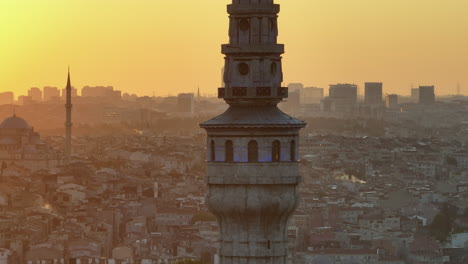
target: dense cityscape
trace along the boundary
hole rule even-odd
[[[285,85],[283,74],[284,45],[278,42],[280,5],[273,0],[233,0],[227,5],[229,41],[220,47],[224,60],[220,87],[215,94],[206,94],[201,87],[173,96],[141,96],[125,93],[110,86],[73,87],[74,80],[84,80],[68,69],[65,87],[31,87],[25,95],[16,95],[11,91],[1,91],[0,99],[0,264],[468,264],[468,100],[460,87],[440,87],[440,82],[408,88],[408,96],[386,92],[396,88],[385,84],[390,81],[373,74],[381,82],[335,83],[325,87],[304,86],[300,81]],[[146,29],[131,27],[129,21],[118,26],[110,19],[110,28],[100,28],[110,39],[101,44],[109,50],[108,59],[113,66],[142,77],[175,73],[173,83],[191,78],[183,69],[189,60],[198,70],[210,62],[183,55],[189,48],[198,55],[203,54],[202,43],[191,38],[207,39],[208,35],[185,31],[174,45],[153,54],[137,43],[155,45],[172,34],[150,37]],[[87,39],[80,46],[98,46],[99,40],[91,34],[96,26],[103,26],[109,18],[119,19],[127,12],[136,15],[130,19],[146,25],[170,25],[168,32],[174,33],[177,26],[199,21],[178,10],[175,19],[156,21],[150,9],[157,6],[141,2],[112,7],[112,2],[94,6],[99,22],[92,22],[89,27],[77,24],[69,30],[65,22],[73,12],[64,14],[59,23],[63,26],[60,38],[69,39],[78,28],[85,29]],[[164,67],[151,69],[152,74],[134,66],[163,58],[172,59]],[[79,52],[88,66],[94,66],[91,57],[105,61],[103,52],[89,53]],[[130,61],[113,60],[125,52],[125,48],[132,53]],[[54,23],[55,13],[49,13],[44,37]],[[61,5],[42,6],[30,4],[45,13]],[[386,51],[393,56],[408,57],[389,46]],[[339,64],[358,66],[338,54]],[[445,51],[450,67],[463,57],[458,54],[452,62]],[[115,70],[112,76],[117,83],[125,82]],[[76,11],[91,3],[74,2]],[[369,40],[379,38],[375,28]],[[103,8],[113,11],[106,15],[98,9]],[[445,74],[453,73],[454,67],[445,69]],[[373,58],[370,53],[358,58]],[[54,56],[63,57],[52,48]],[[148,90],[140,85],[136,91]],[[119,35],[115,44],[113,34]]]
[[[0,262],[5,263],[54,263],[63,259],[76,259],[89,263],[107,260],[111,263],[175,263],[188,259],[216,264],[219,232],[216,218],[209,212],[205,201],[206,189],[205,182],[206,160],[205,135],[197,123],[225,110],[225,106],[217,99],[196,94],[181,94],[176,97],[153,97],[121,96],[110,88],[83,88],[81,96],[73,95],[73,117],[74,127],[72,161],[66,165],[64,158],[63,109],[64,97],[43,95],[40,90],[32,89],[28,99],[22,103],[1,101],[0,112],[5,120],[0,126],[2,160]],[[309,123],[301,134],[300,168],[303,181],[300,185],[300,205],[290,221],[288,228],[290,263],[352,263],[345,261],[358,259],[358,263],[466,263],[468,236],[468,102],[464,96],[441,97],[434,101],[434,94],[419,93],[419,97],[403,98],[403,103],[382,100],[382,84],[365,84],[365,98],[358,97],[356,85],[331,85],[329,97],[323,97],[323,89],[302,87],[298,84],[288,85],[292,96],[279,106]],[[332,100],[341,100],[349,105],[326,106]],[[42,139],[37,131],[45,130]],[[426,103],[424,97],[432,98]]]

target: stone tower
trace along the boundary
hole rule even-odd
[[[66,102],[65,106],[66,112],[66,118],[65,127],[66,131],[65,144],[65,160],[67,163],[70,162],[72,149],[71,144],[72,122],[72,109],[71,96],[72,90],[70,76],[70,72],[68,69],[68,74],[66,90]]]
[[[207,200],[210,210],[218,219],[221,231],[220,242],[220,260],[222,264],[252,263],[277,264],[286,263],[287,253],[287,220],[298,204],[298,193],[297,186],[300,181],[298,157],[299,130],[305,126],[304,122],[291,117],[277,108],[277,104],[288,96],[287,88],[281,87],[282,79],[282,71],[281,56],[284,51],[284,46],[277,43],[278,28],[276,23],[280,7],[271,0],[234,0],[227,9],[230,16],[229,31],[230,43],[222,46],[222,52],[225,56],[224,76],[225,88],[218,88],[218,97],[224,99],[229,105],[228,110],[223,114],[199,125],[207,131],[207,151],[208,171],[207,182],[209,189]]]

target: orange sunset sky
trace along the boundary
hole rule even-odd
[[[63,87],[66,83],[67,66],[71,65],[73,86],[80,88],[85,85],[112,85],[121,91],[143,95],[175,95],[181,92],[193,92],[200,86],[202,93],[214,93],[220,85],[223,57],[220,53],[220,44],[227,42],[228,19],[225,6],[231,1],[224,0],[0,0],[0,92],[11,90],[17,95],[26,93],[27,89],[34,86],[42,87],[47,85]],[[384,92],[409,94],[411,85],[435,84],[437,94],[454,94],[459,82],[464,93],[468,95],[468,0],[276,0],[281,5],[279,42],[286,44],[286,52],[283,58],[285,79],[283,83],[302,82],[308,86],[328,87],[330,83],[349,82],[362,86],[365,81],[384,81]]]

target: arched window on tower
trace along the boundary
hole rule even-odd
[[[292,140],[290,144],[290,160],[292,161],[296,161],[296,145],[294,140]]]
[[[210,144],[210,161],[214,161],[216,160],[215,149],[215,142],[212,140]]]
[[[227,140],[225,143],[225,161],[228,162],[233,162],[234,160],[234,155],[233,142],[231,140]]]
[[[280,160],[281,146],[279,141],[278,140],[274,140],[272,146],[272,161],[275,162],[279,162]]]
[[[248,144],[248,162],[258,162],[258,145],[257,141],[253,140],[250,140]]]

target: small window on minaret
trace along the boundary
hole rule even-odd
[[[277,64],[274,62],[272,62],[271,65],[271,75],[275,75],[277,71]]]
[[[216,157],[215,152],[215,142],[212,140],[210,144],[210,159],[211,161],[215,161]]]
[[[258,144],[255,140],[251,140],[248,144],[248,162],[258,162]]]
[[[296,161],[296,154],[295,156],[296,150],[296,146],[294,145],[296,145],[294,140],[291,141],[290,150],[290,160],[292,161]]]
[[[272,161],[274,162],[278,162],[280,161],[280,157],[281,147],[280,142],[277,140],[275,140],[272,145]]]
[[[249,20],[248,20],[244,18],[239,21],[239,28],[240,30],[245,32],[245,31],[249,30],[250,26],[250,24]]]
[[[225,144],[225,161],[228,162],[233,162],[234,160],[234,155],[233,142],[231,140],[227,140]]]

